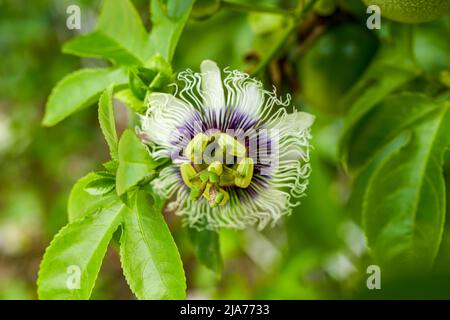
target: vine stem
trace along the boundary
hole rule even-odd
[[[295,12],[292,10],[284,9],[273,7],[262,6],[257,4],[244,4],[226,0],[222,0],[224,1],[221,1],[221,7],[225,9],[233,10],[234,11],[249,12],[253,12],[268,13],[284,15],[290,16],[294,16]]]
[[[315,4],[318,0],[312,0],[305,5],[305,0],[300,0],[297,8],[291,14],[293,17],[288,27],[283,34],[278,42],[273,46],[268,54],[264,58],[254,71],[252,72],[252,76],[259,74],[275,56],[277,56],[282,49],[285,43],[293,31],[295,31],[299,25],[301,25],[305,19],[307,15],[313,8]]]

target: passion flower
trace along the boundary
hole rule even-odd
[[[167,208],[183,216],[185,223],[192,227],[215,229],[223,227],[242,229],[251,226],[261,229],[269,224],[273,224],[282,216],[291,212],[298,203],[298,198],[305,195],[311,170],[309,163],[310,143],[310,128],[315,118],[308,113],[296,111],[288,113],[286,109],[290,102],[289,96],[284,101],[277,97],[275,90],[266,92],[260,82],[237,70],[224,70],[225,77],[222,82],[221,71],[213,61],[206,60],[201,63],[201,73],[186,70],[178,74],[178,79],[184,84],[173,94],[153,93],[148,96],[148,111],[141,118],[140,136],[151,148],[154,159],[171,158],[171,163],[161,171],[158,177],[152,181],[153,188],[170,201]]]

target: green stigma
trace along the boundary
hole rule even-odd
[[[211,207],[222,206],[226,204],[230,198],[229,193],[224,189],[231,187],[247,188],[250,184],[253,177],[254,163],[252,158],[247,157],[247,151],[245,146],[233,137],[224,133],[215,133],[211,135],[207,135],[203,133],[199,133],[189,142],[185,150],[185,156],[191,161],[181,164],[180,169],[181,175],[184,182],[191,191],[190,196],[192,200],[198,200],[203,196]],[[210,154],[206,157],[205,150],[209,150]]]

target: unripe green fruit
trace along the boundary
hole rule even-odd
[[[450,0],[363,0],[366,5],[376,5],[380,7],[382,16],[399,22],[412,23],[419,23],[433,20],[445,14],[450,14]]]
[[[354,24],[344,24],[332,28],[319,37],[312,45],[301,59],[297,69],[302,90],[302,95],[305,100],[312,108],[325,113],[332,114],[342,114],[345,110],[339,110],[339,102],[343,96],[359,78],[375,54],[378,44],[376,37],[369,30],[362,26]]]

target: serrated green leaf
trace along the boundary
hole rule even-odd
[[[118,165],[118,161],[116,160],[110,160],[110,161],[103,163],[102,166],[110,173],[115,176],[117,171]]]
[[[118,152],[119,162],[116,179],[116,187],[118,195],[122,195],[132,187],[136,185],[145,178],[153,174],[155,169],[160,163],[152,159],[145,145],[143,144],[132,130],[126,129],[122,135],[118,145]]]
[[[38,277],[38,295],[40,299],[59,299],[63,300],[74,299],[89,299],[109,243],[114,232],[120,224],[122,211],[125,210],[125,206],[117,201],[114,205],[83,217],[72,222],[60,230],[47,249],[41,264]],[[79,281],[76,279],[79,274]]]
[[[74,38],[65,43],[62,49],[64,53],[85,57],[105,58],[116,64],[127,66],[140,65],[143,63],[139,56],[131,52],[121,44],[117,42],[117,40],[99,31],[96,31],[91,33]]]
[[[86,191],[86,187],[91,183],[99,179],[99,176],[95,173],[91,172],[76,182],[71,191],[69,196],[68,203],[68,213],[69,223],[87,214],[109,205],[113,202],[118,200],[117,196],[114,193],[102,195],[93,195]]]
[[[144,191],[138,191],[134,208],[131,212],[124,215],[124,220],[120,251],[122,267],[128,283],[131,289],[139,299],[185,299],[186,282],[179,252],[161,213],[162,207],[162,200],[151,196]]]
[[[169,62],[171,62],[178,41],[184,27],[189,17],[194,1],[195,0],[152,0],[150,10],[152,26],[148,46],[152,54],[160,54]]]
[[[53,88],[52,92],[47,101],[45,115],[43,121],[43,125],[48,126],[52,126],[74,113],[94,103],[99,97],[103,90],[113,83],[120,85],[126,84],[128,80],[126,72],[121,69],[105,69],[99,68],[97,69],[82,69],[68,75],[64,78]]]
[[[116,130],[115,121],[114,106],[112,100],[113,89],[113,85],[109,86],[101,96],[99,102],[99,107],[98,111],[99,123],[104,136],[107,143],[109,147],[110,153],[112,159],[117,159],[118,155],[118,139]]]
[[[132,92],[138,99],[143,100],[145,97],[148,87],[143,81],[137,74],[137,70],[133,69],[129,69],[129,87]]]
[[[140,17],[133,5],[129,0],[104,0],[98,22],[94,32],[73,39],[64,45],[63,52],[85,57],[102,57],[108,59],[114,63],[129,66],[142,64],[149,55],[145,51],[147,43],[147,33],[143,25]]]
[[[94,196],[104,195],[108,193],[114,189],[115,185],[115,179],[107,178],[99,178],[97,179],[92,181],[88,183],[85,187],[85,191]]]
[[[147,37],[147,33],[145,29],[139,14],[130,0],[105,0],[101,12],[97,26],[97,30],[101,31],[115,39],[131,51],[138,54],[142,58],[146,59],[145,46],[145,41]]]
[[[443,155],[449,144],[448,128],[450,127],[450,114],[448,105],[442,104],[433,113],[425,116],[410,127],[411,135],[411,141],[392,155],[375,170],[369,182],[364,199],[363,214],[363,223],[369,246],[380,265],[393,269],[412,267],[417,269],[430,267],[437,253],[442,235],[445,213],[445,189],[442,171]]]
[[[197,230],[189,227],[188,231],[189,237],[193,247],[198,260],[208,268],[213,271],[219,274],[221,273],[223,267],[223,263],[221,255],[220,250],[219,234],[215,231],[209,230]]]

